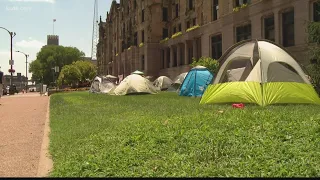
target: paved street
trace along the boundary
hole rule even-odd
[[[6,96],[0,99],[0,172],[0,177],[33,177],[37,176],[39,162],[42,146],[49,97],[45,96],[40,97],[39,93],[29,93],[27,94],[22,94],[11,96]]]

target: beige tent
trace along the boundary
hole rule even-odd
[[[154,86],[160,89],[161,90],[165,90],[169,88],[173,82],[171,79],[165,76],[161,76],[159,77],[153,82]]]
[[[156,94],[158,91],[156,87],[148,80],[140,75],[134,74],[130,74],[132,75],[127,76],[120,84],[109,93],[111,95],[118,95],[137,94]]]
[[[292,56],[282,48],[272,42],[265,40],[248,40],[237,44],[229,49],[220,59],[220,68],[213,83],[208,87],[201,100],[200,104],[211,103],[230,103],[234,102],[255,103],[264,106],[271,104],[286,103],[305,103],[320,104],[320,100],[313,87],[300,66]]]

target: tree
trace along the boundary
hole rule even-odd
[[[307,68],[309,72],[311,77],[311,81],[318,93],[319,95],[320,93],[320,22],[310,22],[308,25],[308,38],[309,48],[309,55],[311,62],[311,63]],[[316,2],[319,3],[320,3],[320,1]]]
[[[219,64],[220,63],[216,60],[209,57],[201,57],[201,58],[197,60],[194,57],[193,60],[192,64],[189,64],[193,67],[199,66],[203,66],[205,67],[213,73],[216,74],[218,70]]]
[[[72,63],[72,64],[64,66],[62,69],[57,82],[59,86],[60,86],[64,84],[66,85],[70,85],[74,86],[80,83],[81,82],[86,82],[88,79],[91,80],[96,76],[97,72],[95,65],[88,61],[76,61]]]
[[[76,85],[81,77],[81,73],[77,67],[75,65],[71,64],[72,65],[65,65],[62,69],[58,79],[57,82],[58,85],[66,84],[69,85],[76,86]]]
[[[97,73],[97,69],[95,65],[88,61],[77,61],[72,64],[77,67],[81,73],[81,76],[79,80],[80,81],[84,82],[85,81],[88,79],[90,79],[90,80],[94,78],[95,77]]]
[[[80,59],[85,55],[85,54],[76,48],[74,47],[52,46],[43,46],[40,51],[37,55],[37,59],[32,62],[29,67],[29,72],[33,74],[32,78],[35,82],[49,84],[54,80],[52,70],[55,66],[58,66],[61,70],[63,66],[71,64],[76,61]],[[57,77],[59,74],[58,72]]]
[[[29,72],[33,72],[31,79],[32,81],[36,83],[40,83],[42,81],[43,77],[43,73],[44,73],[42,69],[41,64],[39,60],[35,60],[31,62],[29,66]]]

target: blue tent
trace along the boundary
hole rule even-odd
[[[213,74],[205,67],[201,66],[197,66],[193,68],[192,68],[187,75],[184,80],[181,86],[179,94],[181,96],[186,96],[201,97],[205,91],[207,87],[211,82],[213,78]]]

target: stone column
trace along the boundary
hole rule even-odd
[[[184,45],[185,51],[184,49],[185,57],[184,61],[185,63],[183,64],[188,65],[189,54],[188,51],[188,41],[185,41]]]
[[[278,12],[274,12],[274,27],[275,43],[278,44],[282,44],[282,40],[280,35],[282,30],[282,26],[280,24],[280,20],[279,16],[280,16]],[[264,38],[264,35],[263,36]]]
[[[198,54],[197,56],[197,41],[195,38],[193,41],[193,57],[196,58],[197,58]]]
[[[173,46],[170,46],[170,68],[174,67],[173,66],[174,58],[174,50]]]
[[[180,66],[181,58],[181,53],[180,55],[181,51],[181,46],[179,43],[177,46],[177,66]]]
[[[167,67],[167,52],[168,54],[167,49],[166,47],[164,50],[163,48],[164,54],[163,53],[164,59],[164,69],[168,68]]]

